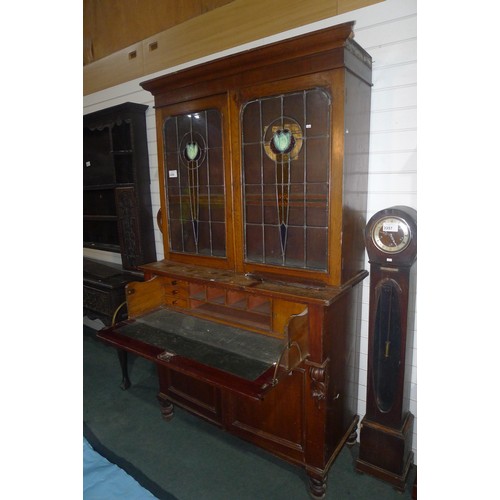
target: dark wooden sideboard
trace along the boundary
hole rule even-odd
[[[101,320],[105,325],[111,325],[114,319],[118,320],[127,318],[127,311],[126,306],[119,307],[126,302],[125,295],[125,287],[128,283],[142,280],[144,274],[137,272],[133,272],[124,270],[121,265],[83,258],[83,313],[92,320],[97,319]]]
[[[362,282],[368,273],[364,268],[364,234],[366,210],[371,82],[371,58],[353,39],[353,22],[344,24],[268,45],[144,82],[142,86],[154,95],[156,107],[162,230],[165,260],[139,266],[144,273],[144,282],[129,283],[125,289],[129,318],[99,332],[98,337],[121,352],[132,352],[156,364],[159,378],[158,398],[163,416],[169,421],[177,405],[306,470],[312,497],[323,498],[329,468],[346,442],[352,444],[356,441]],[[129,385],[126,363],[122,364],[125,388]]]

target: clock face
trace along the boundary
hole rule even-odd
[[[391,216],[387,216],[378,220],[373,227],[371,237],[374,244],[377,247],[383,252],[393,254],[403,251],[409,244],[411,240],[411,233],[408,225],[402,218]]]

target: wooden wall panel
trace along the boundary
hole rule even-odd
[[[234,0],[190,0],[179,2],[179,0],[83,0],[83,24],[84,46],[83,65],[91,63],[143,40],[148,37],[182,23],[187,20],[203,14]]]
[[[143,76],[269,36],[331,17],[346,9],[358,8],[380,2],[381,0],[302,0],[273,0],[272,4],[267,0],[192,0],[181,3],[192,7],[181,10],[178,6],[169,11],[170,19],[178,23],[156,34],[142,38],[142,58],[137,58],[127,64],[129,51],[137,50],[135,46],[127,47],[84,66],[84,95]],[[167,4],[156,0],[127,0],[141,5],[141,16],[146,16],[146,5],[158,3]],[[116,40],[120,39],[120,33],[127,24],[126,18],[117,14]],[[97,41],[90,47],[84,43],[84,51],[92,51],[94,59],[97,48]],[[107,0],[103,3],[118,4],[121,0]],[[143,63],[142,74],[138,74],[139,63]],[[109,25],[115,26],[115,21],[108,22],[107,28],[110,32]],[[205,9],[205,14],[193,15],[201,10]],[[180,21],[190,15],[189,19]],[[85,0],[89,2],[98,0]],[[135,22],[130,26],[136,26]]]
[[[84,95],[113,86],[120,83],[142,77],[144,73],[143,46],[142,42],[140,42],[116,52],[112,55],[98,60],[84,67]]]

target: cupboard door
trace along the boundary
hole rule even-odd
[[[227,393],[227,418],[230,431],[264,448],[297,462],[302,462],[305,446],[305,418],[304,414],[305,398],[305,382],[303,370],[292,370],[288,376],[282,378],[275,388],[271,391],[261,400],[254,400]]]

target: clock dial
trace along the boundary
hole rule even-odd
[[[382,251],[386,253],[397,253],[402,251],[409,245],[411,238],[411,233],[408,224],[402,219],[398,217],[383,217],[376,222],[373,228],[371,237],[374,244]]]

